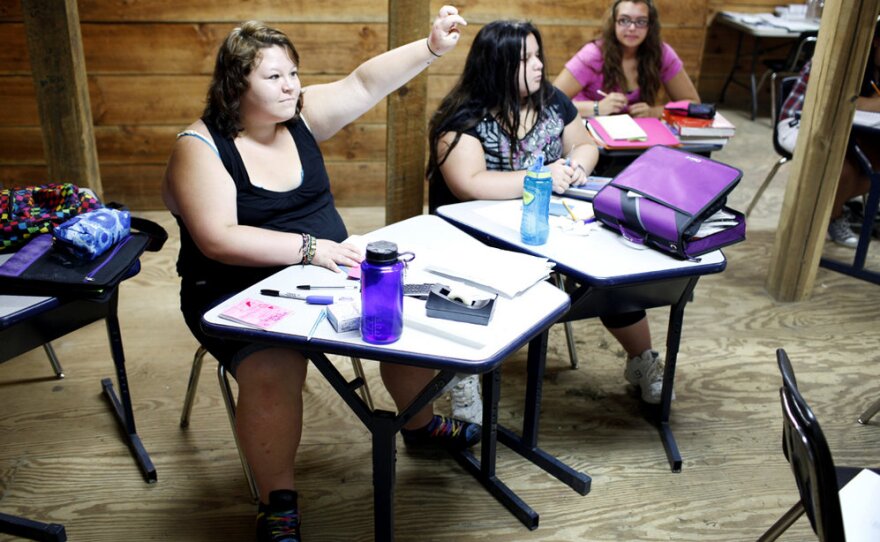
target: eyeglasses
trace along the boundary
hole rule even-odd
[[[622,17],[616,20],[616,24],[621,27],[626,28],[632,25],[639,29],[643,29],[647,27],[649,23],[649,18],[630,19],[629,17]]]

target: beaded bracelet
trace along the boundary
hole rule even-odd
[[[317,246],[317,239],[313,236],[309,235],[309,241],[308,254],[306,263],[311,264],[316,252]]]
[[[305,233],[301,233],[302,241],[302,245],[300,250],[301,260],[301,264],[304,266],[306,263],[306,259],[308,252],[309,235]]]

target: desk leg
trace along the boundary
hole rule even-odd
[[[681,472],[682,459],[669,424],[675,370],[683,322],[684,309],[691,297],[699,277],[694,277],[689,281],[677,303],[671,307],[667,334],[666,357],[659,413],[656,421],[672,472]]]
[[[4,533],[29,540],[33,540],[47,542],[64,542],[68,540],[64,526],[59,524],[38,522],[15,516],[0,513],[0,533]]]
[[[576,471],[537,446],[543,380],[545,368],[548,334],[546,330],[529,343],[527,363],[527,379],[522,436],[518,436],[512,431],[502,426],[498,426],[498,438],[501,443],[538,466],[582,495],[586,495],[591,489],[591,477],[587,474]]]
[[[104,393],[113,407],[117,418],[126,434],[128,442],[138,464],[148,483],[153,483],[157,481],[157,475],[156,470],[136,430],[127,377],[121,334],[117,315],[118,301],[118,289],[108,303],[108,313],[106,317],[106,322],[112,357],[114,362],[119,390],[119,398],[116,396],[111,378],[104,378],[101,382]]]
[[[731,82],[733,82],[736,70],[738,69],[741,56],[741,51],[743,39],[743,33],[738,31],[738,37],[733,64],[733,65],[722,87],[719,98],[719,103],[724,103],[726,92]]]
[[[758,105],[756,72],[758,58],[761,51],[760,42],[760,37],[756,37],[751,61],[750,74],[751,111],[751,119],[753,122],[756,118]]]
[[[537,529],[539,522],[539,515],[526,503],[501,481],[497,477],[495,472],[497,444],[497,415],[501,376],[500,367],[489,373],[484,374],[482,379],[483,405],[481,460],[478,462],[470,450],[455,451],[452,456],[473,476],[478,479],[487,491],[492,495],[530,530]]]
[[[394,540],[394,501],[396,458],[396,434],[409,419],[437,397],[451,380],[455,373],[451,371],[442,371],[434,377],[410,404],[399,414],[381,410],[370,410],[363,398],[356,391],[357,387],[348,382],[328,358],[321,352],[304,352],[307,356],[339,395],[372,434],[372,453],[374,508],[374,537],[375,541],[390,542]]]
[[[871,186],[866,204],[863,211],[864,216],[858,244],[856,250],[853,263],[849,264],[826,258],[820,259],[820,265],[825,268],[877,284],[880,284],[880,273],[864,269],[867,253],[871,239],[876,215],[880,206],[880,175],[876,174],[871,176]]]

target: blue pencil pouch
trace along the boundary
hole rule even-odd
[[[54,231],[54,245],[56,249],[72,254],[83,260],[93,260],[130,234],[131,220],[129,211],[106,208],[102,208],[78,215],[56,227]]]

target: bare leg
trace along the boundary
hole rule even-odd
[[[430,369],[385,363],[380,365],[380,372],[384,385],[391,395],[399,411],[407,407],[417,395],[435,375],[434,371]],[[408,429],[417,429],[423,427],[429,423],[433,416],[433,405],[428,405],[416,414],[404,427]]]
[[[641,355],[644,351],[652,348],[650,330],[647,317],[646,317],[633,324],[622,328],[607,328],[610,333],[614,336],[625,350],[629,359],[630,358]]]
[[[843,214],[845,202],[868,191],[870,187],[869,180],[854,161],[847,155],[843,165],[831,215],[831,221],[835,220]]]
[[[269,492],[279,489],[294,489],[294,462],[302,432],[302,389],[307,373],[307,362],[299,352],[281,349],[265,349],[257,352],[247,358],[239,365],[236,376],[239,388],[236,421],[236,431],[255,478],[262,503],[269,503]]]

